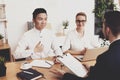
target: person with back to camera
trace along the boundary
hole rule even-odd
[[[118,11],[109,11],[104,14],[103,25],[103,32],[106,39],[110,41],[111,45],[110,43],[109,49],[102,54],[97,57],[96,64],[93,66],[89,68],[88,76],[87,76],[83,78],[77,76],[69,73],[65,73],[64,71],[56,69],[54,70],[53,68],[51,71],[52,73],[59,74],[58,76],[62,79],[60,80],[120,80],[120,12]]]
[[[30,30],[25,33],[24,34],[22,38],[19,42],[15,52],[14,56],[16,59],[23,58],[31,57],[33,59],[44,58],[49,56],[53,56],[62,55],[62,51],[59,46],[58,46],[56,41],[55,36],[50,30],[46,29],[45,29],[47,22],[47,11],[43,8],[36,8],[33,13],[33,16],[34,28]]]
[[[87,16],[84,12],[80,12],[76,14],[76,22],[75,20],[76,24],[76,29],[73,30],[69,32],[66,38],[63,46],[62,49],[64,53],[77,54],[82,54],[83,55],[88,47],[88,49],[99,47],[100,46],[98,42],[99,41],[92,41],[94,40],[92,39],[96,37],[90,36],[89,35],[85,30],[85,25],[87,20]]]

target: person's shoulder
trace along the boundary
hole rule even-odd
[[[25,36],[27,36],[33,34],[34,30],[35,29],[31,29],[31,30],[25,32],[24,35]]]
[[[44,33],[48,35],[49,33],[49,35],[53,35],[54,34],[52,30],[46,29],[44,29]]]
[[[84,37],[90,39],[94,39],[92,38],[96,35],[94,35],[89,32],[85,30],[84,33]]]
[[[46,37],[54,37],[52,38],[56,37],[54,32],[53,31],[48,29],[44,29],[44,31],[43,32]]]

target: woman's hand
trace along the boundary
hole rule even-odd
[[[84,49],[80,51],[68,50],[64,52],[64,54],[69,53],[75,55],[84,55],[87,50],[87,48],[84,48]]]
[[[81,52],[80,54],[83,55],[86,53],[87,49],[88,48],[84,48]]]

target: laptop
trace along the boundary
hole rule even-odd
[[[99,55],[106,51],[108,48],[109,47],[99,47],[101,48],[88,49],[82,58],[82,56],[76,56],[77,59],[81,61],[87,61],[96,60],[96,59],[98,56]]]

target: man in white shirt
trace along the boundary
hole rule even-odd
[[[16,59],[23,58],[31,57],[32,59],[43,58],[50,56],[53,56],[62,55],[62,52],[59,46],[58,47],[55,37],[54,33],[53,35],[52,32],[46,29],[45,29],[47,22],[47,13],[45,9],[41,8],[38,8],[34,10],[33,15],[34,28],[30,30],[25,33],[24,34],[22,38],[18,44],[18,45],[15,52],[14,56]]]

